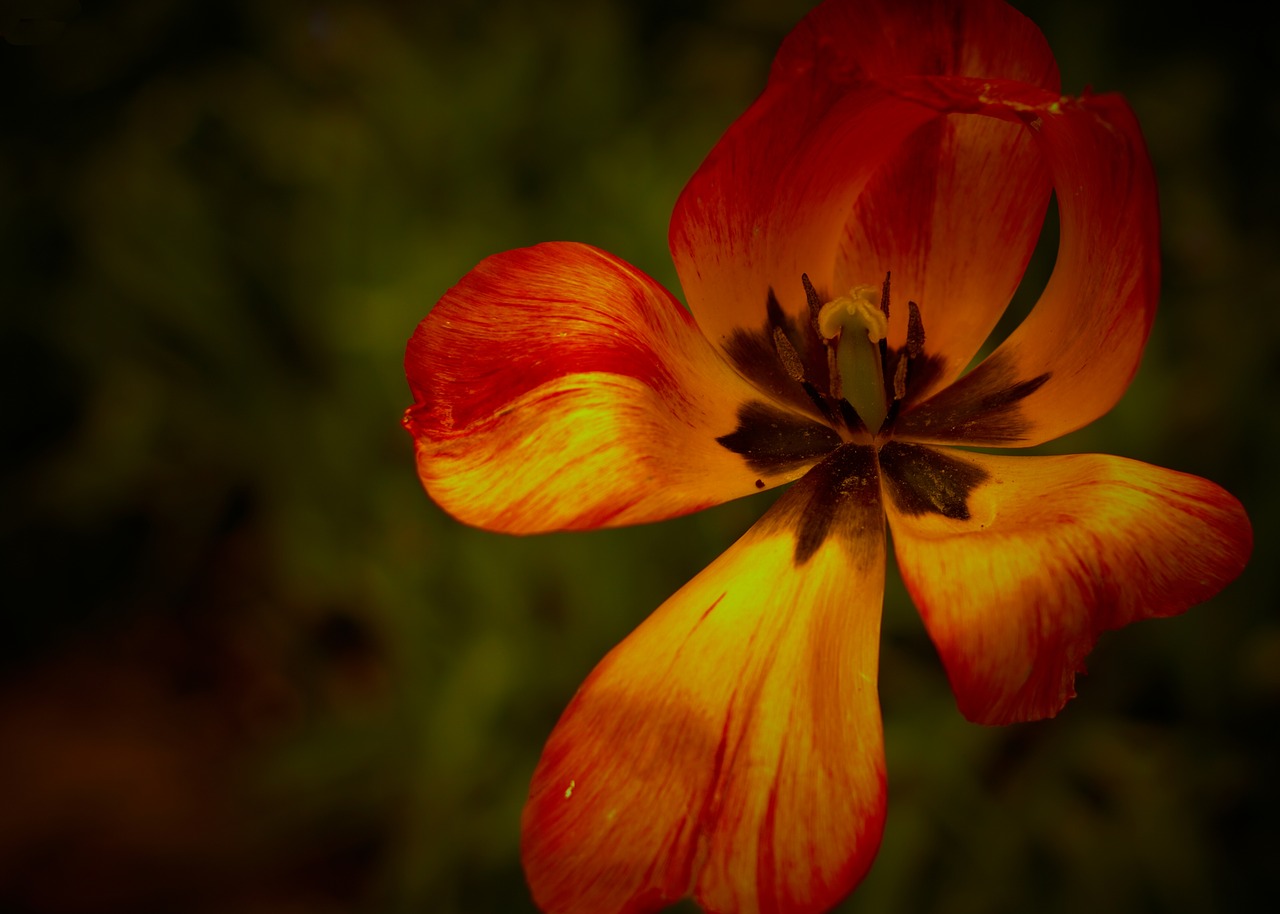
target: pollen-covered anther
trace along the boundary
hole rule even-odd
[[[906,345],[898,352],[893,374],[893,390],[890,414],[894,414],[900,402],[906,398],[908,379],[908,373],[911,360],[919,358],[923,353],[925,337],[922,317],[917,302],[908,301],[908,331]]]
[[[818,330],[828,347],[832,395],[848,402],[872,434],[880,429],[888,410],[881,356],[881,341],[885,339],[888,331],[888,318],[881,306],[882,290],[878,286],[858,285],[848,293],[824,304],[819,311],[817,318]]]
[[[805,382],[805,374],[803,362],[795,348],[781,328],[775,327],[773,331],[773,340],[775,349],[784,368],[792,379],[799,382]]]

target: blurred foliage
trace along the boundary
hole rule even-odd
[[[542,742],[577,684],[610,646],[738,536],[765,507],[759,497],[651,528],[517,540],[456,525],[422,495],[399,417],[408,400],[401,367],[404,342],[434,301],[482,256],[544,239],[580,239],[613,251],[678,289],[664,241],[673,200],[717,136],[761,89],[776,44],[806,8],[803,0],[564,0],[412,3],[102,1],[60,26],[0,47],[0,384],[5,392],[0,666],[0,910],[19,912],[532,912],[518,864],[519,809]],[[1076,699],[1056,721],[992,730],[964,723],[900,583],[890,582],[881,666],[891,785],[889,825],[877,867],[841,911],[984,912],[1233,912],[1264,907],[1277,855],[1280,654],[1275,549],[1279,310],[1277,34],[1231,8],[1034,0],[1021,6],[1049,35],[1069,90],[1120,90],[1137,107],[1162,181],[1167,292],[1141,375],[1115,412],[1051,449],[1114,452],[1209,476],[1249,506],[1259,542],[1252,568],[1221,597],[1177,620],[1139,626],[1104,638]]]

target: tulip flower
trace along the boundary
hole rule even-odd
[[[688,307],[638,269],[586,244],[552,243],[490,256],[447,292],[410,339],[405,366],[415,402],[405,415],[426,492],[459,521],[520,535],[654,522],[790,483],[760,521],[606,656],[572,699],[542,753],[523,818],[523,861],[535,901],[550,914],[636,914],[691,896],[713,914],[825,912],[855,887],[873,862],[886,816],[886,775],[876,677],[888,531],[902,576],[942,660],[962,714],[977,723],[1002,724],[1051,717],[1063,707],[1100,633],[1146,618],[1174,615],[1214,595],[1240,573],[1253,546],[1250,524],[1239,502],[1210,481],[1115,456],[995,456],[988,451],[1037,445],[1084,426],[1112,408],[1134,377],[1155,314],[1160,272],[1156,185],[1134,113],[1117,95],[1062,96],[1054,57],[1035,25],[1000,0],[829,0],[806,17],[782,44],[762,95],[718,142],[676,202],[669,242]],[[1054,194],[1061,236],[1053,274],[1023,324],[976,360],[1022,279]]]

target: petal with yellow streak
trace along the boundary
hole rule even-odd
[[[896,495],[886,478],[886,505],[901,573],[944,663],[962,713],[978,723],[1001,724],[1054,716],[1074,694],[1074,681],[1101,633],[1141,619],[1174,615],[1215,595],[1241,572],[1252,549],[1252,530],[1241,504],[1222,488],[1201,478],[1118,457],[1095,455],[1047,457],[995,456],[953,453],[949,456],[970,464],[987,475],[967,493],[967,518],[922,509],[927,500]]]
[[[761,469],[716,440],[740,429],[740,416],[766,397],[734,371],[706,341],[689,315],[660,285],[614,256],[582,244],[552,243],[491,256],[464,277],[423,320],[406,348],[406,371],[415,401],[403,420],[415,443],[419,475],[430,496],[463,522],[503,532],[523,533],[632,524],[684,514],[789,480],[818,458],[774,461],[774,473]]]
[[[884,562],[884,522],[870,449],[847,445],[796,483],[738,543],[664,604],[598,665],[566,710],[543,752],[524,814],[523,861],[536,902],[550,914],[639,914],[692,894],[709,914],[815,914],[829,909],[863,877],[878,847],[884,819],[885,775],[876,679]]]

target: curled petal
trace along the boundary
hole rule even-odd
[[[876,0],[856,3],[825,3],[812,12],[782,44],[763,95],[726,133],[685,188],[672,217],[670,245],[690,307],[709,338],[723,346],[738,329],[754,330],[763,320],[768,291],[772,289],[789,315],[808,317],[800,275],[806,272],[818,288],[831,293],[839,257],[852,205],[872,177],[916,129],[940,116],[937,107],[894,91],[900,80],[923,75],[1016,81],[1058,95],[1057,67],[1041,34],[1031,22],[1000,0],[912,2]],[[1024,156],[1011,165],[1013,186],[1026,184]],[[1025,206],[1032,214],[1044,201],[1032,201]],[[999,192],[999,207],[1006,206],[1008,194]]]
[[[951,453],[945,461],[968,468],[939,474],[905,466],[886,472],[888,514],[902,575],[945,665],[961,711],[973,721],[1000,724],[1053,716],[1074,694],[1074,680],[1100,633],[1145,618],[1175,615],[1216,594],[1242,571],[1252,547],[1251,526],[1239,502],[1221,488],[1201,478],[1111,456],[1009,457]],[[954,480],[967,478],[964,511],[947,515],[928,509],[927,490],[955,489]]]
[[[422,322],[407,346],[406,370],[415,399],[404,420],[415,441],[419,474],[430,496],[459,519],[478,526],[515,533],[622,525],[679,515],[789,480],[803,469],[804,458],[770,464],[772,474],[717,441],[740,428],[739,414],[761,398],[706,342],[687,313],[662,287],[615,257],[584,245],[557,242],[489,257],[457,284]]]
[[[1007,87],[980,86],[979,109],[1021,120],[1038,142],[1057,194],[1061,231],[1057,262],[1047,287],[1027,319],[987,359],[955,383],[900,417],[895,434],[915,440],[990,445],[1031,445],[1055,438],[1093,421],[1114,406],[1136,372],[1154,316],[1159,286],[1159,227],[1154,173],[1138,125],[1128,105],[1118,96],[1093,96],[1080,99],[1048,99]],[[956,86],[933,84],[939,106],[958,105]]]
[[[551,736],[534,777],[524,817],[523,862],[535,899],[548,914],[639,914],[693,894],[709,914],[825,912],[855,885],[871,864],[883,827],[885,795],[883,748],[876,685],[879,622],[884,570],[884,521],[869,448],[842,447],[797,483],[743,539],[674,596],[603,660],[577,693]]]

